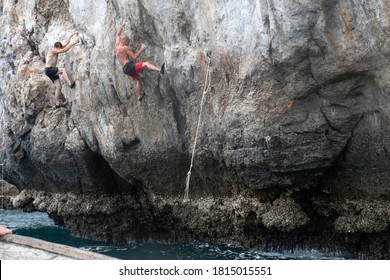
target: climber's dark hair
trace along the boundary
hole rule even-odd
[[[63,48],[63,46],[61,42],[56,42],[54,45],[55,48]]]

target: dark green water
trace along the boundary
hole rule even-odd
[[[298,250],[294,252],[277,253],[271,252],[263,252],[239,246],[235,246],[227,244],[215,244],[199,241],[194,241],[190,243],[180,244],[163,244],[152,240],[142,244],[130,241],[126,246],[117,246],[107,245],[104,243],[72,236],[68,231],[59,227],[54,225],[53,221],[44,213],[35,212],[33,213],[25,213],[19,210],[0,210],[0,223],[13,230],[15,234],[32,237],[48,241],[67,245],[115,257],[120,259],[135,260],[238,260],[253,260],[300,259],[304,260],[313,259],[317,260],[332,259],[344,259],[343,256],[333,252],[324,253],[313,250]]]

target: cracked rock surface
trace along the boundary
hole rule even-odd
[[[199,0],[137,1],[114,0],[49,2],[37,0],[0,0],[1,41],[0,71],[1,125],[0,149],[7,181],[24,190],[15,201],[18,206],[47,212],[58,222],[77,234],[112,241],[151,236],[174,241],[189,238],[229,241],[258,247],[271,246],[292,247],[296,245],[340,248],[349,252],[362,253],[371,258],[389,258],[390,134],[390,88],[389,55],[390,12],[386,1],[287,1],[277,0],[208,2]],[[124,75],[114,55],[115,36],[122,17],[129,21],[122,33],[130,35],[132,48],[137,51],[144,42],[150,47],[139,59],[158,65],[167,62],[167,73],[163,75],[145,71],[143,78],[144,101],[136,100],[133,81]],[[54,86],[43,73],[45,55],[53,44],[74,31],[79,31],[80,43],[67,53],[60,56],[59,62],[77,81],[77,88],[62,87],[69,104],[66,108],[52,110]],[[207,69],[206,48],[211,56],[211,87],[206,96],[190,187],[190,204],[181,202],[200,110],[199,106]],[[99,222],[105,228],[97,232],[93,229]]]

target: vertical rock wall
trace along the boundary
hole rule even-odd
[[[110,196],[128,196],[144,206],[131,213],[146,217],[117,232],[128,232],[132,226],[153,227],[157,212],[164,209],[171,222],[181,220],[182,229],[165,235],[184,235],[223,239],[224,231],[208,233],[202,225],[197,234],[196,225],[201,223],[184,217],[188,211],[202,214],[205,209],[219,213],[221,205],[195,204],[193,209],[179,206],[190,161],[190,154],[198,120],[199,108],[207,66],[206,49],[211,55],[211,88],[207,95],[191,184],[191,197],[200,199],[242,196],[253,201],[242,206],[245,222],[240,221],[234,205],[227,201],[237,234],[236,240],[247,240],[246,229],[256,227],[276,228],[283,231],[310,225],[310,217],[327,217],[332,227],[335,220],[339,232],[348,232],[348,221],[355,226],[360,222],[350,217],[366,209],[362,219],[378,214],[359,198],[379,199],[384,226],[379,229],[373,226],[351,228],[353,232],[388,232],[389,158],[389,51],[388,39],[390,12],[386,1],[293,1],[283,0],[261,1],[113,0],[84,1],[0,0],[1,41],[0,73],[1,117],[0,149],[6,172],[6,179],[22,189],[34,189],[52,193],[68,193]],[[133,81],[123,74],[114,54],[115,36],[122,17],[128,21],[123,33],[129,35],[134,50],[146,43],[150,46],[140,59],[160,66],[164,61],[168,67],[166,76],[146,71],[143,75],[143,87],[146,97],[140,104],[135,97]],[[66,108],[52,110],[54,87],[43,73],[45,55],[54,43],[75,31],[79,32],[80,43],[60,58],[59,65],[66,67],[77,83],[76,90],[63,86],[63,93],[71,104]],[[51,213],[70,228],[79,215],[88,215],[85,209],[71,213],[36,202],[36,207]],[[283,207],[299,213],[291,224],[285,224]],[[345,208],[344,198],[356,200],[352,208]],[[334,208],[328,206],[328,199],[337,199]],[[131,208],[127,202],[116,213]],[[322,199],[322,193],[330,194],[333,198]],[[258,206],[259,201],[267,201],[267,207]]]

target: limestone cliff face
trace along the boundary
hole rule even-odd
[[[70,210],[46,201],[46,193],[67,196],[70,192],[82,199],[82,193],[92,205],[99,204],[98,194],[120,207],[114,210],[107,206],[98,211],[112,218],[111,228],[121,218],[112,214],[126,212],[126,217],[133,222],[99,238],[116,240],[124,236],[144,235],[153,231],[158,235],[198,237],[219,240],[227,239],[232,231],[236,242],[250,239],[249,245],[257,246],[265,229],[287,232],[298,228],[313,227],[313,218],[323,217],[337,233],[387,233],[389,229],[390,159],[390,100],[389,43],[390,13],[387,1],[297,1],[277,0],[267,1],[111,0],[84,1],[0,0],[1,40],[0,75],[1,113],[1,152],[8,180],[22,189],[44,191],[34,196],[36,208],[48,212],[61,223],[71,228],[82,215],[87,221],[88,209]],[[150,46],[140,59],[160,66],[165,61],[168,67],[166,76],[147,71],[143,75],[143,87],[146,97],[141,103],[137,101],[132,80],[124,74],[114,55],[115,35],[122,17],[129,21],[122,33],[130,35],[134,50],[146,43]],[[71,104],[66,108],[52,110],[54,86],[43,73],[45,55],[53,44],[74,31],[79,31],[80,43],[62,57],[60,62],[78,82],[75,90],[64,85],[63,93]],[[181,203],[199,112],[199,107],[207,68],[206,49],[211,53],[211,88],[206,96],[194,167],[192,171],[190,195],[193,201],[186,205]],[[176,230],[158,227],[152,222],[165,218],[172,224],[181,224]],[[204,213],[212,213],[220,218],[212,222],[216,228],[210,233]],[[74,225],[74,232],[94,235]],[[382,256],[389,253],[389,248],[382,242]],[[32,201],[27,195],[17,201]],[[135,224],[139,229],[136,233],[131,230]],[[233,228],[223,226],[233,221]],[[380,217],[376,224],[371,217]],[[144,217],[135,219],[135,213]],[[376,203],[382,207],[370,207]]]

